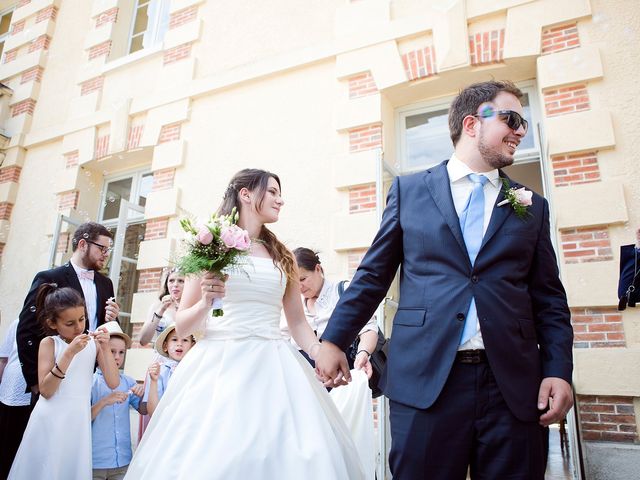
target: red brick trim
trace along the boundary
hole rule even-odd
[[[35,100],[29,98],[19,102],[11,106],[11,116],[14,117],[23,114],[33,115],[35,108],[36,104]]]
[[[602,261],[608,261],[613,259],[611,244],[607,227],[586,227],[582,228],[560,230],[561,242],[561,246],[565,263],[569,264]]]
[[[163,65],[167,65],[184,59],[190,57],[192,44],[190,42],[185,44],[181,45],[168,49],[164,51],[163,61]]]
[[[173,141],[179,140],[181,135],[181,123],[177,122],[172,124],[164,125],[161,129],[157,143],[160,144],[167,143]]]
[[[30,2],[31,4],[31,0],[21,0],[17,3],[16,8],[16,9],[29,4]]]
[[[349,188],[349,214],[371,211],[376,209],[377,202],[376,191],[376,187],[375,183],[359,186]]]
[[[17,57],[18,52],[18,48],[17,48],[4,52],[3,57],[3,63],[6,64],[11,62],[14,61]]]
[[[599,168],[597,151],[589,151],[587,152],[580,152],[562,155],[555,155],[551,156],[551,160],[553,169],[554,183],[556,187],[562,187],[572,185],[596,182],[601,180]]]
[[[138,283],[138,292],[159,291],[161,287],[162,271],[161,267],[158,269],[153,269],[141,270],[140,273]]]
[[[35,66],[25,71],[21,74],[20,84],[29,83],[27,82],[34,81],[40,83],[42,79],[44,68],[39,66]]]
[[[153,180],[152,191],[156,191],[165,190],[170,188],[174,186],[175,168],[170,168],[168,169],[158,170],[153,173]]]
[[[90,48],[88,52],[88,59],[91,60],[103,56],[107,57],[110,53],[112,43],[111,39],[101,43]]]
[[[577,26],[577,21],[556,26],[546,27],[542,30],[542,45],[541,54],[545,55],[579,47],[580,45],[580,41]]]
[[[571,311],[572,322],[574,331],[574,348],[624,348],[626,344],[622,314],[613,308],[572,308]]]
[[[352,277],[355,273],[364,256],[368,250],[368,248],[363,248],[361,249],[354,249],[348,250],[347,254],[348,264],[348,276]]]
[[[412,51],[402,55],[402,59],[406,74],[409,81],[425,78],[433,75],[437,73],[435,50],[433,47],[425,47],[425,48]]]
[[[38,50],[48,50],[50,45],[51,40],[49,36],[44,34],[35,39],[31,42],[28,49],[28,54]]]
[[[544,96],[545,110],[548,117],[588,110],[590,109],[590,103],[589,96],[586,84],[577,84],[556,89],[545,91],[543,95]]]
[[[102,90],[104,85],[104,76],[99,76],[81,83],[80,85],[81,89],[80,95],[83,96],[89,94],[93,92]]]
[[[621,396],[578,395],[578,409],[583,441],[605,441],[631,443],[638,441],[638,435],[633,398]]]
[[[127,149],[131,149],[136,148],[139,146],[143,133],[144,129],[144,125],[136,125],[129,128],[127,145]]]
[[[71,241],[70,243],[71,237],[68,232],[61,232],[58,239],[58,243],[55,251],[59,254],[64,254],[68,252],[71,246]]]
[[[103,12],[96,16],[96,20],[95,27],[98,28],[105,24],[112,23],[116,23],[119,10],[118,6],[110,9]]]
[[[79,198],[79,191],[75,191],[66,192],[58,195],[58,210],[64,210],[68,208],[76,209],[78,204]]]
[[[0,220],[9,220],[11,215],[14,204],[7,202],[0,202]]]
[[[348,78],[349,98],[352,99],[362,97],[374,94],[379,92],[371,72],[365,72]]]
[[[108,155],[109,151],[109,145],[110,135],[106,134],[98,137],[96,139],[94,154],[94,159],[99,159],[104,157]]]
[[[79,152],[80,151],[77,150],[64,154],[65,162],[65,168],[72,168],[78,165],[79,163]]]
[[[39,23],[43,21],[50,20],[55,21],[57,17],[58,12],[58,8],[52,5],[45,8],[37,12],[36,19],[35,23]]]
[[[0,169],[0,184],[5,183],[11,182],[18,183],[21,173],[22,167],[15,165]]]
[[[26,19],[12,24],[11,27],[11,36],[15,35],[23,31],[26,24]]]
[[[505,29],[499,29],[475,34],[469,36],[470,61],[473,66],[486,64],[499,63],[503,61],[503,54],[505,35]]]
[[[382,124],[378,123],[349,130],[349,148],[351,153],[369,150],[382,147]]]
[[[190,22],[196,20],[197,16],[198,7],[199,6],[195,5],[170,14],[169,25],[169,30],[173,29]]]
[[[163,219],[156,219],[147,221],[145,229],[145,235],[144,240],[147,241],[148,240],[163,239],[167,237],[169,219],[165,218]]]

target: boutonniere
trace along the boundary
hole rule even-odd
[[[503,186],[503,193],[506,198],[497,204],[498,207],[509,203],[513,209],[517,217],[522,219],[531,214],[528,210],[528,208],[532,203],[532,198],[533,192],[527,190],[523,187],[519,188],[515,188],[511,187],[507,179],[501,178]]]

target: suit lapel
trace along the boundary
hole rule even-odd
[[[493,208],[489,224],[482,241],[481,250],[495,234],[513,211],[512,207],[508,203],[498,207],[498,204],[505,199],[504,190],[503,186],[501,184],[500,190]],[[510,188],[518,188],[521,186],[511,181],[502,171],[499,171],[500,179],[505,179],[508,183]]]
[[[465,255],[468,259],[468,254],[462,233],[458,216],[456,212],[451,193],[450,182],[446,167],[447,161],[443,163],[425,173],[424,179],[433,199],[450,229],[454,237]]]

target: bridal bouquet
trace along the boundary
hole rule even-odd
[[[248,254],[251,242],[248,232],[237,225],[239,215],[235,207],[229,215],[212,215],[208,222],[196,225],[188,218],[179,220],[183,230],[188,234],[188,238],[184,241],[186,253],[176,261],[179,270],[186,275],[210,272],[221,278],[224,276],[223,271],[238,265],[240,258]],[[222,299],[214,299],[212,306],[212,317],[223,316]]]

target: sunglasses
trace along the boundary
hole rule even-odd
[[[474,115],[474,117],[487,119],[497,117],[507,125],[511,130],[516,131],[522,126],[526,134],[528,130],[528,122],[517,112],[510,110],[494,110],[491,106],[486,106],[481,110],[479,114]]]

